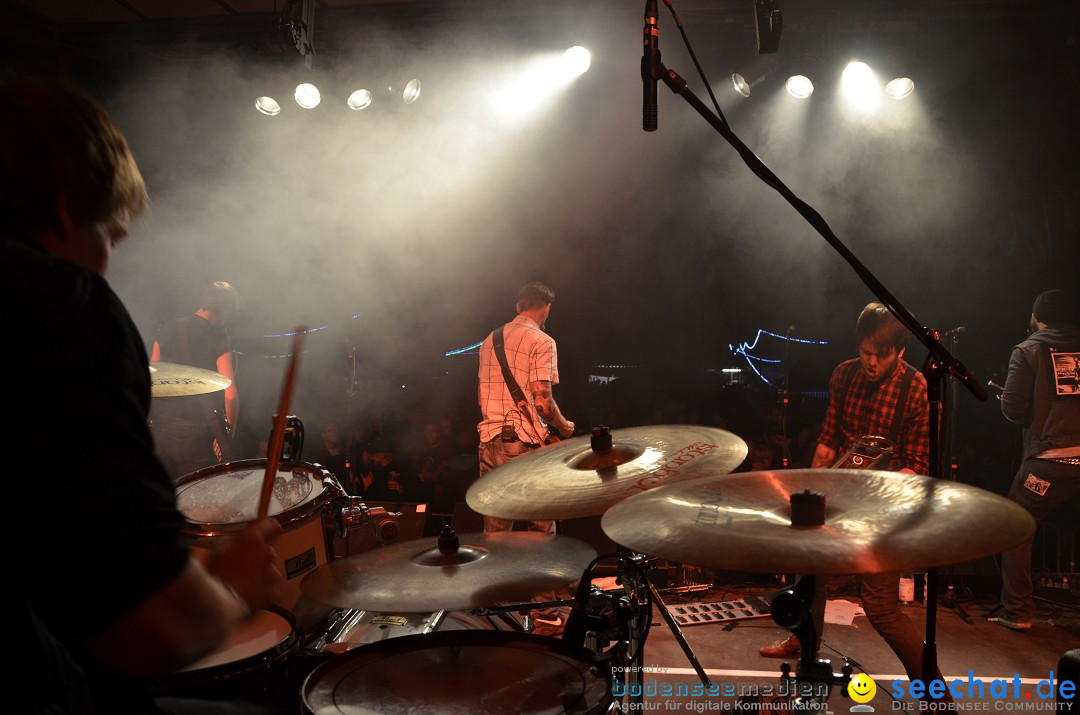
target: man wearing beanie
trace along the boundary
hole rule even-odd
[[[1039,295],[1033,305],[1028,339],[1013,348],[1006,382],[1001,399],[1002,413],[1010,421],[1023,426],[1023,461],[1014,479],[1008,497],[1028,510],[1038,522],[1080,493],[1080,392],[1077,388],[1077,368],[1080,357],[1080,330],[1077,306],[1072,296],[1062,290],[1050,290]],[[1032,540],[1003,553],[1002,566],[1003,588],[1001,598],[1003,608],[996,619],[999,624],[1014,630],[1029,630],[1034,612],[1031,569]]]

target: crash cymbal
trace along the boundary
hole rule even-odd
[[[944,566],[995,554],[1022,542],[1033,535],[1036,523],[1024,508],[1002,497],[976,487],[928,477],[872,470],[799,470],[750,472],[702,479],[649,491],[616,504],[602,517],[602,530],[617,543],[635,551],[675,561],[726,570],[769,573],[862,574]],[[802,495],[807,489],[824,495],[824,511],[819,526],[792,526],[791,495]],[[814,505],[800,514],[813,514]]]
[[[232,382],[228,377],[213,371],[186,365],[163,362],[150,362],[151,382],[151,397],[165,397],[199,395],[223,390],[230,386]]]
[[[459,547],[444,554],[439,548],[440,536],[393,544],[322,565],[305,577],[301,585],[302,592],[311,599],[330,606],[386,612],[425,612],[441,610],[465,610],[510,601],[529,600],[535,593],[567,585],[578,579],[596,552],[585,543],[569,537],[523,532],[495,532],[458,535]]]
[[[699,426],[659,425],[610,430],[612,448],[605,450],[594,450],[589,436],[570,439],[526,454],[492,470],[471,485],[465,497],[469,506],[481,514],[508,519],[568,519],[602,514],[612,505],[632,495],[664,484],[728,473],[743,461],[747,453],[747,444],[736,435],[719,429]]]

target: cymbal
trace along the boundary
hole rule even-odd
[[[583,542],[569,537],[526,532],[491,532],[459,535],[460,546],[456,552],[443,553],[438,549],[439,536],[393,544],[322,565],[306,576],[301,583],[301,591],[308,597],[329,606],[387,612],[424,612],[440,610],[466,610],[508,601],[529,600],[535,593],[567,585],[579,578],[597,552]]]
[[[209,370],[187,365],[163,362],[150,362],[151,382],[151,397],[162,397],[185,396],[204,394],[224,390],[232,384],[232,380],[222,374]]]
[[[1025,541],[1033,535],[1036,523],[1026,510],[1010,500],[976,487],[928,477],[873,470],[800,470],[739,473],[673,485],[634,496],[613,506],[602,518],[602,528],[615,542],[633,550],[675,561],[727,570],[769,573],[864,574],[944,566],[995,554]],[[823,523],[819,526],[791,526],[790,496],[809,490],[825,495]]]
[[[612,448],[604,451],[593,451],[589,436],[573,438],[526,454],[492,470],[471,485],[466,494],[467,505],[481,514],[508,519],[569,519],[602,514],[612,505],[632,495],[664,484],[729,473],[745,459],[748,445],[738,436],[720,429],[700,426],[658,425],[611,430]]]

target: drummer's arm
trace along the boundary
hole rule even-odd
[[[545,422],[556,429],[562,437],[570,437],[574,431],[574,423],[566,419],[562,414],[554,398],[552,390],[552,382],[544,380],[539,380],[530,383],[530,391],[536,411]]]
[[[239,399],[234,376],[232,353],[226,352],[219,356],[216,361],[217,371],[231,381],[229,386],[224,390],[225,413],[230,429],[234,429],[237,424],[239,407]]]
[[[246,529],[216,555],[206,568],[193,557],[175,578],[107,626],[86,644],[87,653],[106,666],[125,674],[141,678],[159,677],[197,660],[222,642],[234,626],[249,616],[250,609],[266,605],[271,590],[282,578],[276,564],[278,559],[268,541],[280,532],[280,527],[274,520],[266,519]]]

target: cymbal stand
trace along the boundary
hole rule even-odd
[[[779,592],[770,603],[771,615],[776,623],[792,632],[799,641],[801,651],[794,678],[790,675],[791,667],[786,661],[781,666],[782,682],[793,687],[785,688],[786,692],[795,693],[796,711],[800,703],[811,703],[820,704],[820,708],[811,708],[816,711],[823,709],[833,684],[845,687],[843,691],[846,696],[846,685],[851,679],[852,667],[846,660],[841,673],[833,672],[830,660],[818,658],[816,651],[816,634],[811,611],[817,576],[805,575],[799,578],[795,585]]]
[[[572,644],[584,644],[596,653],[605,645],[604,634],[610,631],[613,625],[618,629],[618,638],[613,650],[614,662],[623,668],[621,672],[626,681],[622,691],[630,697],[630,709],[643,709],[644,685],[644,648],[652,622],[653,606],[657,605],[662,616],[703,684],[710,689],[714,688],[679,626],[667,611],[666,604],[648,577],[647,571],[643,564],[650,558],[619,546],[617,555],[617,572],[624,594],[616,600],[614,593],[595,590],[594,595],[597,601],[588,601],[586,595],[591,587],[592,569],[596,562],[611,555],[599,557],[586,569],[579,584],[575,605],[562,639]],[[605,597],[613,602],[608,609],[597,608]]]

